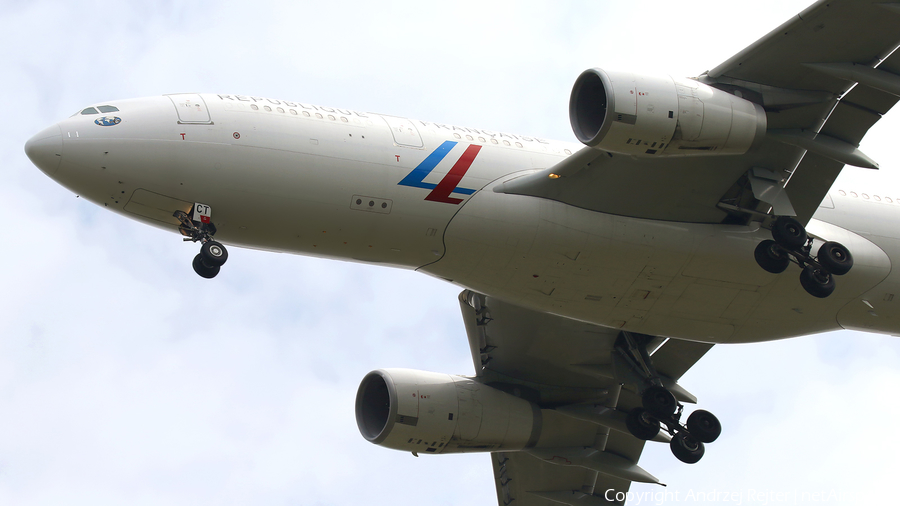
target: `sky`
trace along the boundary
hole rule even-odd
[[[404,367],[456,374],[474,373],[456,298],[460,288],[415,272],[234,248],[223,271],[213,282],[197,277],[189,266],[197,248],[174,235],[112,214],[78,198],[32,166],[22,148],[32,134],[88,105],[114,99],[194,91],[264,96],[573,141],[566,108],[572,83],[585,68],[597,67],[694,76],[718,64],[806,7],[804,0],[581,2],[342,2],[41,1],[0,0],[0,86],[7,120],[0,124],[0,309],[0,505],[329,505],[364,504],[495,505],[496,497],[488,455],[414,456],[371,445],[358,434],[353,409],[358,383],[369,370],[386,367]],[[696,466],[680,464],[664,445],[648,444],[640,464],[669,487],[635,485],[633,504],[685,503],[790,504],[886,502],[893,494],[900,435],[886,423],[899,414],[900,341],[891,337],[844,331],[768,343],[716,347],[680,381],[723,421],[723,434]],[[874,127],[860,148],[881,164],[880,177],[900,169],[890,133],[900,127],[896,111]]]

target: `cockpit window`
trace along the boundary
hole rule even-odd
[[[87,115],[98,114],[98,111],[94,108],[92,106],[81,111],[82,116],[83,115]]]
[[[108,105],[102,105],[97,107],[101,113],[105,113],[118,112],[119,110],[117,107]]]

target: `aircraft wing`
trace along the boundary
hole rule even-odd
[[[868,129],[897,102],[900,92],[900,52],[894,52],[900,42],[900,4],[875,0],[820,0],[730,59],[699,77],[699,81],[762,105],[767,115],[767,132],[761,144],[743,155],[642,158],[607,153],[587,147],[555,166],[499,185],[493,191],[547,198],[606,213],[652,219],[710,223],[731,222],[748,212],[767,212],[770,206],[776,206],[776,214],[794,214],[804,223],[810,219],[845,164],[877,169],[877,165],[856,148]],[[768,199],[764,186],[778,195],[788,196]]]
[[[523,308],[466,290],[460,294],[459,300],[478,379],[486,384],[528,399],[541,407],[544,426],[564,427],[565,440],[555,441],[539,440],[535,448],[518,452],[496,452],[491,455],[498,499],[500,505],[549,506],[560,502],[573,504],[591,496],[602,497],[609,491],[626,492],[633,480],[655,483],[657,478],[636,466],[645,443],[628,433],[623,421],[628,410],[641,404],[637,393],[621,387],[612,370],[612,355],[619,331]],[[695,398],[677,384],[677,380],[711,348],[711,344],[650,338],[653,362],[669,388],[684,402],[696,402]],[[586,451],[598,451],[619,464],[601,471],[571,464],[571,447],[582,447]],[[651,444],[665,443],[670,438],[662,432]]]

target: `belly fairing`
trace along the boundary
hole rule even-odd
[[[446,252],[440,260],[420,270],[519,305],[605,326],[654,335],[718,343],[763,341],[838,329],[837,315],[841,308],[873,287],[890,272],[890,260],[879,247],[862,237],[835,226],[813,220],[809,231],[827,240],[836,240],[849,246],[858,262],[851,273],[839,278],[837,291],[825,300],[809,296],[799,284],[799,269],[794,265],[779,276],[762,270],[755,262],[752,251],[761,240],[770,238],[769,230],[740,226],[678,223],[636,219],[588,211],[545,199],[494,193],[489,187],[472,197],[448,225],[444,238]]]

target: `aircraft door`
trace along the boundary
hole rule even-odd
[[[212,124],[208,108],[203,99],[199,94],[173,94],[168,96],[175,106],[179,120],[178,124]]]
[[[382,116],[390,128],[395,142],[399,146],[414,148],[423,148],[424,146],[422,139],[412,120],[404,118],[389,116]]]

